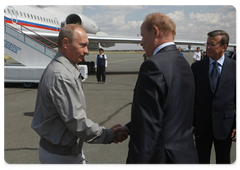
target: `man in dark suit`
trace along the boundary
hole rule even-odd
[[[131,121],[125,126],[120,128],[125,129],[129,128],[130,135],[129,149],[127,163],[135,164],[138,163],[164,163],[198,163],[197,153],[194,144],[192,132],[193,109],[194,103],[194,94],[195,90],[194,83],[194,78],[190,66],[177,49],[175,44],[173,43],[175,34],[175,24],[164,14],[155,13],[147,16],[141,27],[141,33],[142,39],[141,43],[149,59],[143,63],[140,69],[134,92],[131,116]]]
[[[233,60],[236,60],[236,46],[234,46],[234,51],[231,57]]]
[[[224,53],[227,48],[229,41],[229,35],[225,31],[217,30],[208,33],[206,52],[208,57],[199,62],[192,64],[192,68],[194,75],[196,88],[195,101],[194,120],[196,145],[198,153],[199,161],[201,163],[210,163],[210,157],[213,142],[216,154],[216,163],[230,163],[230,151],[233,138],[236,132],[235,106],[236,102],[236,62],[224,56]]]

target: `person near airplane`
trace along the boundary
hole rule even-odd
[[[114,134],[112,129],[120,125],[115,125],[110,129],[106,129],[87,118],[86,111],[86,103],[83,91],[80,71],[77,63],[81,62],[84,58],[84,56],[89,52],[87,46],[89,42],[87,34],[81,26],[74,24],[69,24],[61,29],[58,40],[59,51],[50,63],[45,70],[39,83],[39,85],[32,127],[40,137],[39,156],[40,163],[61,164],[66,163],[84,163],[84,156],[82,150],[83,142],[92,143],[99,143],[108,144],[116,141],[120,142],[126,139],[127,135]]]
[[[202,58],[202,52],[200,51],[200,47],[197,47],[197,51],[194,53],[193,58],[194,63],[201,60]]]
[[[184,57],[184,53],[183,55],[181,47],[178,47],[178,50],[183,57]]]
[[[216,157],[216,164],[230,164],[230,155],[232,140],[236,133],[236,112],[235,114],[236,106],[236,62],[226,57],[224,53],[228,46],[229,41],[229,37],[228,33],[222,30],[216,30],[208,33],[208,36],[206,49],[207,57],[200,61],[191,65],[195,80],[196,90],[195,97],[194,120],[196,148],[197,147],[199,162],[203,164],[209,164],[210,162],[211,149],[213,144],[215,149]]]
[[[104,84],[106,80],[106,75],[105,71],[107,67],[107,58],[106,54],[102,53],[105,51],[101,48],[99,49],[99,53],[96,57],[95,63],[95,67],[97,70],[97,80],[100,85],[100,83]]]
[[[129,132],[130,137],[127,163],[134,164],[163,163],[161,164],[174,163],[183,163],[187,164],[194,163],[198,163],[197,153],[192,134],[192,126],[195,88],[194,85],[194,78],[190,67],[187,61],[182,57],[173,41],[176,33],[176,27],[173,21],[165,15],[160,13],[154,13],[148,15],[141,26],[141,33],[142,39],[141,43],[146,53],[150,58],[141,65],[134,92],[131,114],[131,121],[125,126],[114,127],[114,131],[118,131]]]
[[[236,52],[237,49],[236,48],[238,47],[234,46],[233,49],[234,50],[231,56],[231,59],[236,60],[236,56],[237,50]]]

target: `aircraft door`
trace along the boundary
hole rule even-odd
[[[11,15],[11,19],[13,24],[18,23],[17,15],[16,11],[12,6],[8,6],[9,11]]]
[[[60,27],[59,29],[60,26],[59,21],[56,17],[54,18],[56,27],[56,31],[60,31]]]

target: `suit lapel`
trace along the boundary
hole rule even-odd
[[[204,60],[201,61],[203,61],[202,70],[201,70],[203,75],[203,79],[206,80],[206,85],[211,89],[209,90],[213,92],[211,87],[211,83],[209,69],[209,58],[208,58]]]

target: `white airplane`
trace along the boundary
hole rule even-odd
[[[23,29],[20,25],[25,26],[38,34],[56,42],[57,40],[58,34],[61,28],[62,27],[68,24],[74,23],[79,24],[84,28],[88,35],[90,43],[89,48],[94,48],[98,49],[98,42],[104,47],[108,47],[115,46],[115,43],[134,43],[138,44],[142,40],[138,37],[119,37],[110,36],[106,33],[100,31],[100,29],[94,21],[87,17],[81,14],[83,6],[48,6],[42,5],[22,6],[7,6],[4,10],[4,21],[9,24],[18,29]],[[20,30],[29,35],[34,36],[36,35],[28,30]]]
[[[140,37],[109,36],[107,33],[99,31],[101,30],[94,21],[87,17],[82,14],[83,6],[76,5],[72,6],[39,5],[23,6],[19,5],[17,6],[7,6],[4,10],[4,21],[14,27],[19,29],[23,29],[17,24],[20,24],[29,28],[38,34],[45,37],[50,39],[55,42],[57,42],[58,33],[61,28],[66,25],[72,23],[80,24],[85,30],[87,32],[90,43],[89,46],[90,49],[98,49],[98,43],[100,43],[102,47],[108,47],[115,46],[115,43],[129,43],[138,44],[142,41]],[[175,40],[176,45],[188,45],[188,48],[191,48],[191,45],[204,45],[206,42],[188,41],[179,41]],[[37,36],[29,30],[21,30],[25,33],[32,36]],[[230,47],[236,44],[229,44]]]
[[[52,48],[57,48],[57,40],[60,29],[64,26],[72,23],[79,24],[84,28],[88,35],[89,41],[89,50],[98,49],[100,43],[102,47],[110,47],[115,45],[115,43],[129,43],[138,44],[142,41],[140,37],[111,36],[101,31],[95,22],[89,18],[81,14],[83,6],[50,6],[37,5],[33,6],[7,6],[4,10],[4,33],[4,55],[8,56],[18,61],[21,65],[4,65],[5,82],[22,82],[27,87],[31,86],[34,83],[38,83],[45,68],[55,55],[57,50]],[[189,50],[191,45],[204,45],[205,42],[183,41],[175,41],[175,44],[180,45],[188,45]],[[84,80],[86,80],[88,76],[88,69],[86,65],[79,65]],[[54,42],[51,42],[42,37],[46,37]]]

